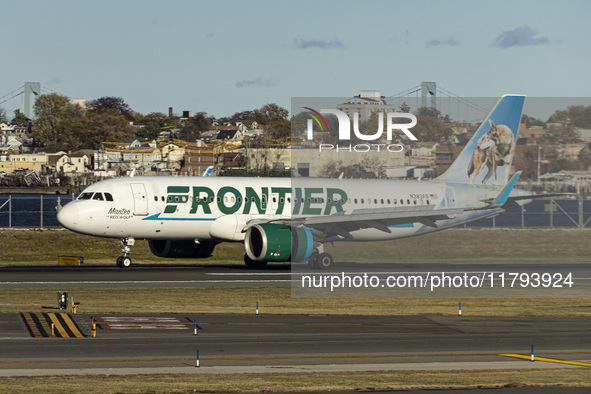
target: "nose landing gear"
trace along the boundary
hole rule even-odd
[[[131,247],[133,246],[135,242],[134,238],[130,237],[128,238],[120,238],[119,241],[121,242],[123,255],[117,258],[117,265],[121,268],[127,268],[132,265],[132,261],[129,255],[131,251]]]

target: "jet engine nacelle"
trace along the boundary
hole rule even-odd
[[[212,241],[205,241],[198,244],[191,240],[149,240],[149,246],[152,253],[157,257],[180,258],[205,258],[211,256],[216,243]]]
[[[295,262],[308,260],[314,248],[314,241],[310,228],[268,223],[254,225],[247,230],[245,237],[245,248],[247,256],[254,261],[267,262],[278,262],[291,261]]]

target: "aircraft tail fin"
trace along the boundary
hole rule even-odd
[[[510,170],[514,155],[517,138],[525,97],[524,95],[503,95],[485,119],[473,136],[446,172],[438,178],[447,182],[470,183],[477,185],[503,185],[507,184]]]
[[[202,177],[206,177],[211,176],[211,175],[213,171],[213,166],[209,166],[204,172],[202,175]]]

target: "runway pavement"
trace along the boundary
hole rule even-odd
[[[86,338],[32,337],[24,319],[18,314],[0,314],[0,376],[82,373],[160,373],[164,372],[198,373],[296,372],[431,369],[561,368],[591,368],[591,318],[531,318],[386,316],[378,317],[359,316],[245,315],[161,316],[105,316],[71,315]],[[528,357],[532,343],[536,350],[536,356],[569,363],[544,362],[518,358],[519,354]],[[101,326],[93,339],[91,323],[93,316]],[[167,325],[186,325],[180,329],[166,329]],[[200,368],[195,368],[197,350],[200,358]],[[196,320],[199,334],[194,335],[193,324]]]
[[[63,315],[56,313],[25,313],[0,315],[0,376],[72,374],[211,373],[297,372],[428,369],[571,368],[591,368],[591,318],[519,318],[419,316],[356,316],[213,315],[191,316],[182,315],[160,316],[117,316]],[[139,265],[128,269],[100,266],[62,267],[0,267],[0,289],[48,288],[215,287],[224,286],[288,286],[292,278],[290,265],[280,264],[265,270],[248,270],[242,266],[188,265],[162,266]],[[344,266],[350,271],[410,272],[425,271],[470,272],[516,271],[529,272],[569,270],[578,280],[589,281],[588,263],[557,263],[541,263],[449,264],[443,263],[343,264],[325,274],[335,273]],[[535,345],[537,361],[528,360],[531,345]],[[99,324],[96,338],[92,337],[92,318]],[[297,265],[296,270],[308,272],[307,265]],[[195,367],[197,350],[200,355],[200,368]],[[193,322],[198,323],[198,335],[194,335]],[[55,332],[49,334],[52,322]]]
[[[591,284],[591,262],[547,262],[451,263],[396,263],[366,264],[340,263],[328,271],[310,270],[306,264],[293,264],[294,277],[290,264],[269,264],[267,268],[262,270],[251,270],[242,265],[157,265],[139,264],[127,269],[123,269],[113,266],[98,266],[0,267],[0,289],[73,287],[84,288],[181,287],[266,286],[289,286],[292,279],[296,279],[305,274],[332,274],[344,271],[353,274],[378,272],[383,276],[393,273],[397,274],[434,273],[472,274],[477,275],[505,272],[528,273],[571,273],[577,284]]]

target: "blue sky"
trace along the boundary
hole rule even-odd
[[[0,35],[4,41],[0,69],[0,97],[29,81],[40,82],[44,88],[75,98],[95,99],[104,96],[122,97],[133,109],[141,113],[166,112],[171,105],[177,114],[184,110],[203,111],[216,116],[224,116],[273,102],[289,109],[291,97],[354,96],[361,90],[379,90],[388,97],[427,81],[436,81],[439,86],[463,97],[497,97],[504,93],[524,93],[531,97],[590,97],[591,29],[588,19],[591,3],[586,1],[408,1],[256,1],[23,1],[3,0],[0,4]],[[23,104],[21,96],[0,105],[10,113]]]

